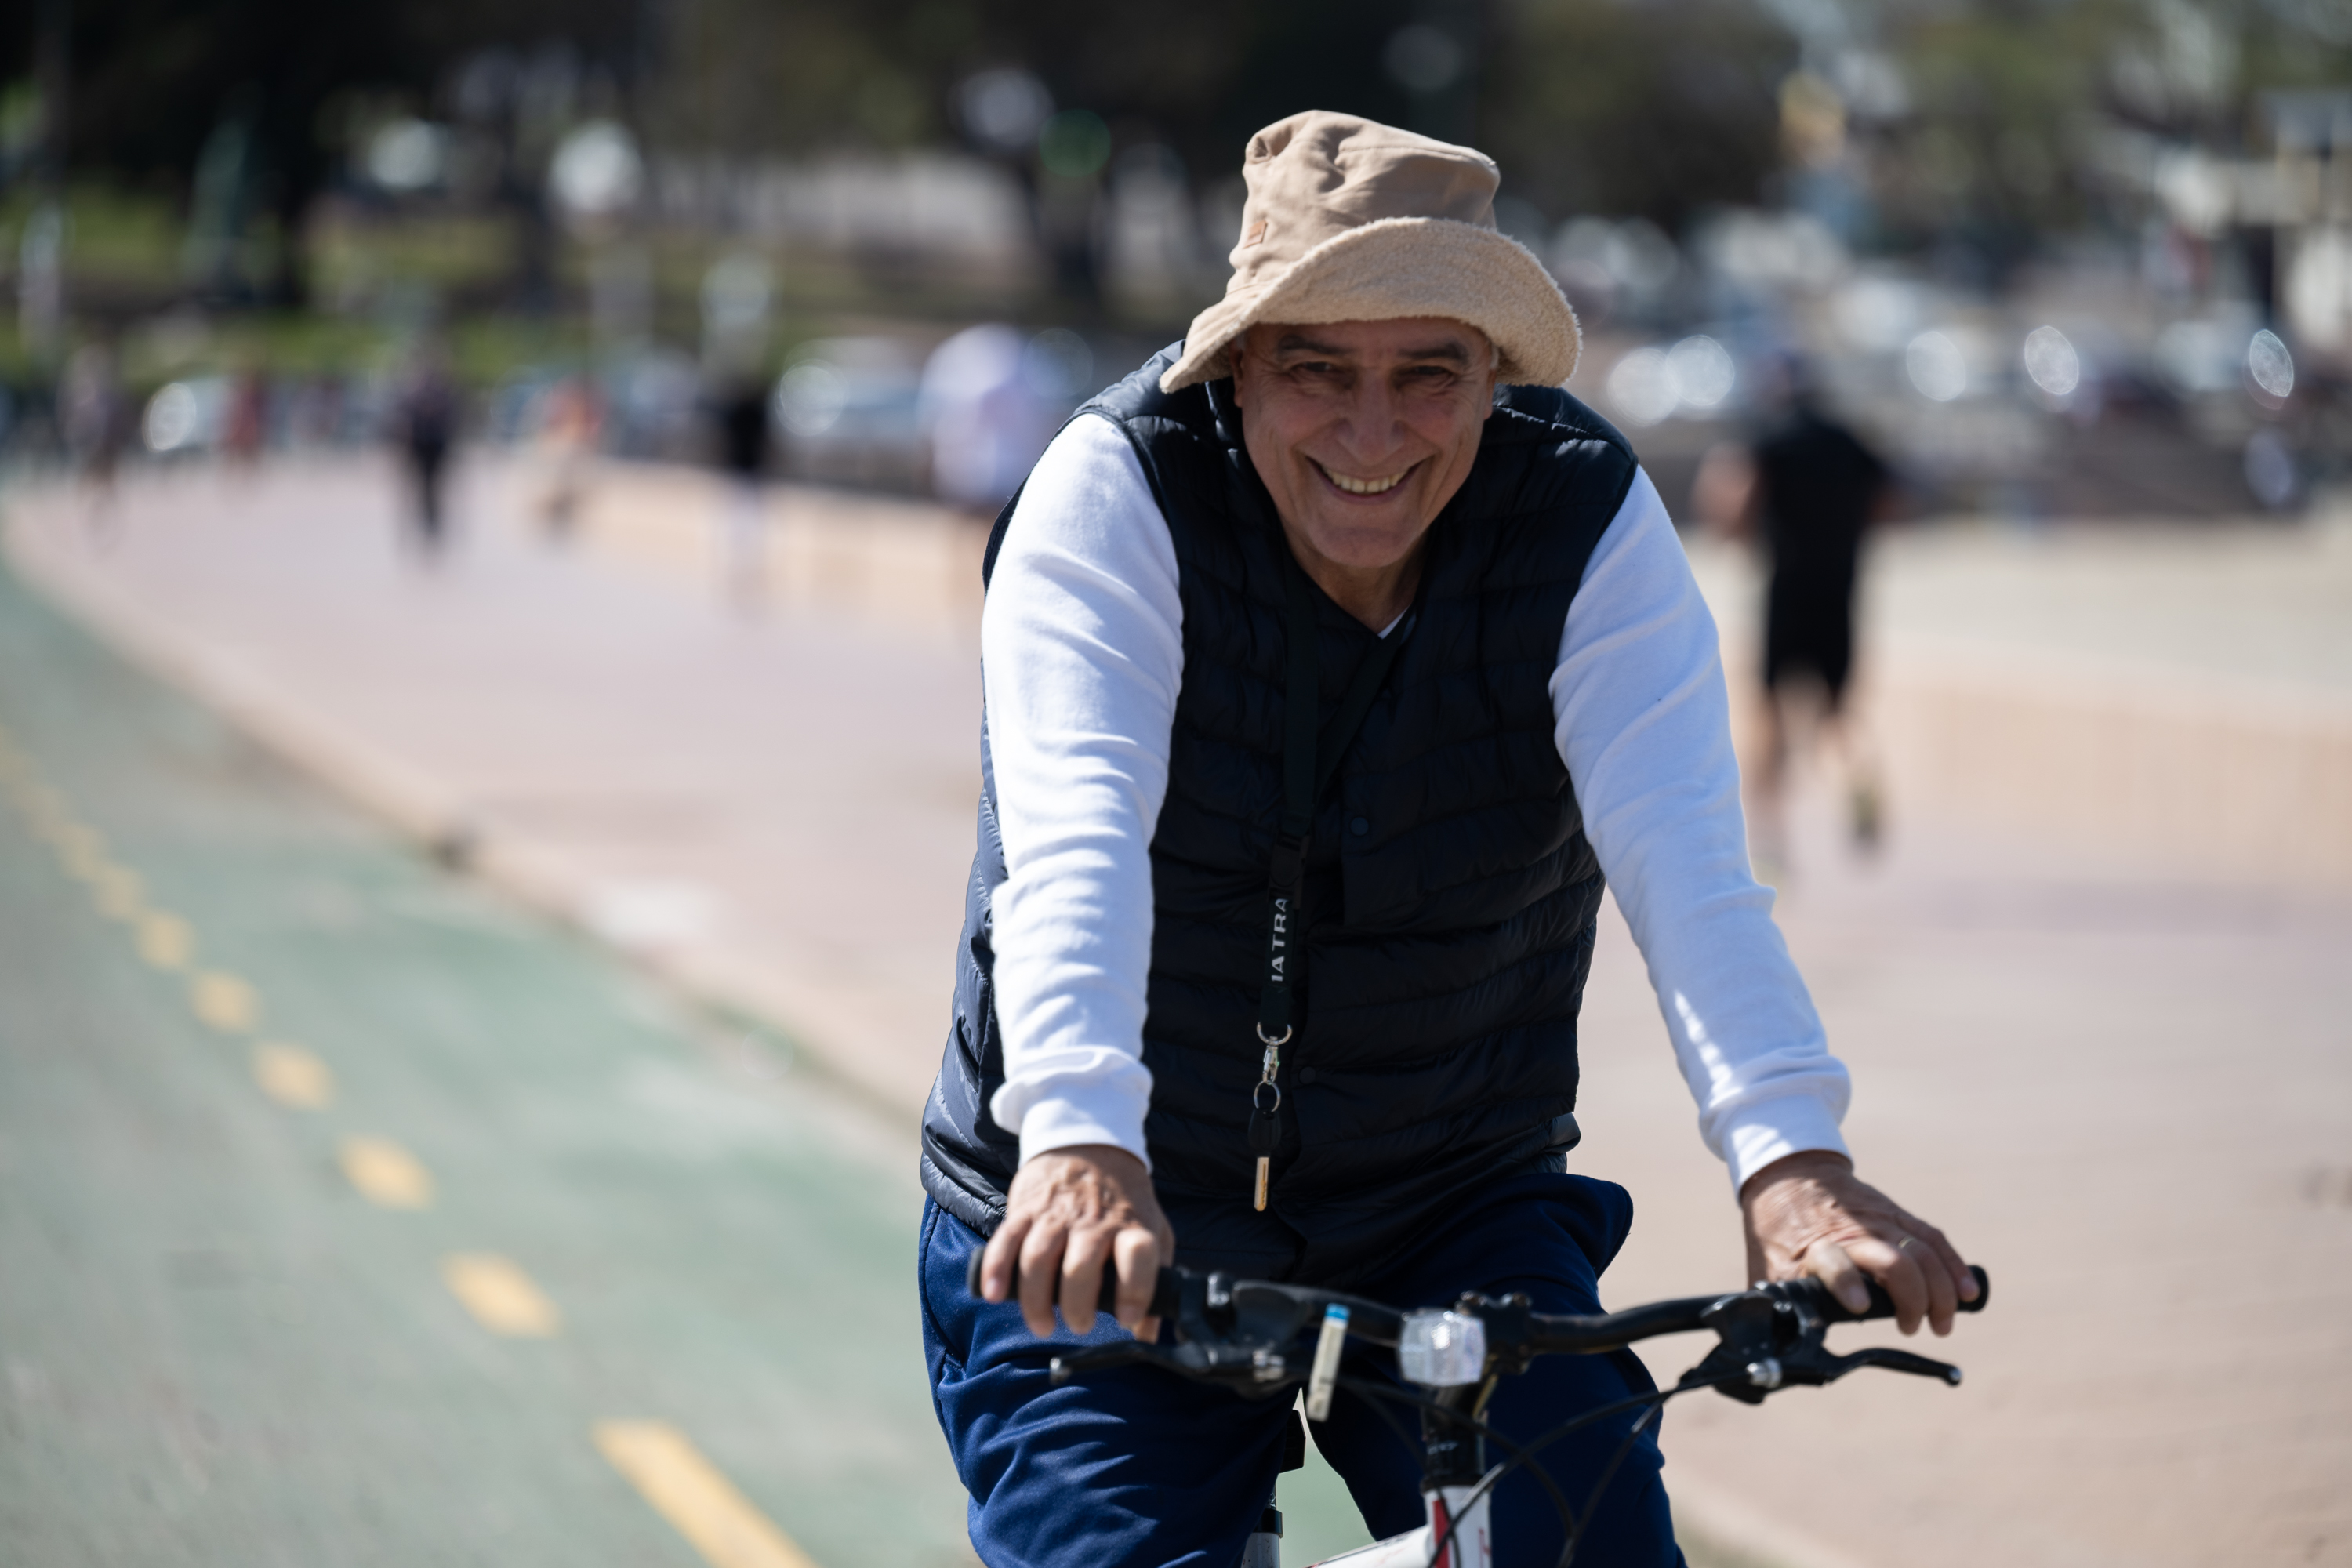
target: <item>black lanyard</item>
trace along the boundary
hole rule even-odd
[[[1271,861],[1268,895],[1268,950],[1256,1030],[1263,1047],[1262,1078],[1253,1089],[1248,1137],[1255,1159],[1255,1207],[1265,1209],[1271,1154],[1280,1142],[1280,1050],[1293,1038],[1293,993],[1302,952],[1298,945],[1299,893],[1316,805],[1360,729],[1400,652],[1410,627],[1398,626],[1363,657],[1330,722],[1317,732],[1320,689],[1318,620],[1313,586],[1285,543],[1282,551],[1286,616],[1287,675],[1285,698],[1284,808]]]

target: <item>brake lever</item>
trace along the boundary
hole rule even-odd
[[[1951,1386],[1959,1386],[1964,1374],[1958,1366],[1893,1347],[1867,1347],[1847,1355],[1832,1357],[1824,1352],[1822,1359],[1834,1367],[1822,1381],[1832,1381],[1848,1372],[1863,1367],[1877,1367],[1893,1372],[1937,1379]]]
[[[1718,1334],[1718,1344],[1681,1380],[1682,1385],[1712,1384],[1719,1394],[1743,1403],[1759,1404],[1772,1392],[1790,1386],[1823,1386],[1861,1367],[1874,1367],[1936,1379],[1954,1387],[1963,1378],[1959,1367],[1892,1347],[1867,1347],[1843,1356],[1831,1353],[1822,1340],[1828,1324],[1790,1302],[1750,1291],[1722,1299],[1709,1308],[1703,1321]]]

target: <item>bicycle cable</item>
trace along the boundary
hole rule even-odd
[[[1484,1421],[1452,1409],[1429,1397],[1356,1377],[1337,1378],[1336,1385],[1376,1400],[1385,1400],[1439,1414],[1496,1443],[1514,1457],[1476,1483],[1480,1489],[1521,1462],[1526,1455],[1522,1446]],[[1575,1511],[1549,1473],[1539,1467],[1531,1467],[1529,1473],[1541,1482],[1560,1517],[1563,1527],[1572,1538],[1576,1529]],[[1384,1411],[1379,1412],[1411,1449],[1416,1446],[1399,1424]],[[1447,1531],[1441,1539],[1441,1548],[1451,1543],[1456,1519],[1449,1519]],[[1432,1568],[1440,1559],[1438,1554],[1432,1554]]]
[[[1522,1464],[1552,1492],[1557,1507],[1565,1501],[1546,1469],[1533,1462],[1536,1452],[1587,1426],[1627,1410],[1649,1406],[1606,1468],[1587,1501],[1584,1520],[1580,1524],[1571,1509],[1563,1514],[1568,1535],[1557,1568],[1569,1568],[1584,1529],[1591,1523],[1601,1493],[1643,1428],[1664,1403],[1685,1392],[1713,1386],[1725,1377],[1679,1383],[1672,1388],[1635,1395],[1583,1414],[1520,1446],[1503,1438],[1504,1446],[1515,1449],[1510,1458],[1488,1470],[1465,1501],[1463,1513]],[[1442,1561],[1462,1515],[1458,1513],[1450,1521],[1431,1558],[1431,1568]]]
[[[1559,1493],[1547,1468],[1533,1463],[1534,1444],[1519,1447],[1509,1458],[1492,1467],[1449,1518],[1444,1531],[1436,1539],[1430,1559],[1430,1568],[1443,1562],[1462,1521],[1484,1496],[1490,1494],[1511,1471],[1526,1466],[1531,1475],[1543,1481],[1561,1510],[1565,1533],[1564,1552],[1571,1553],[1582,1530],[1573,1509],[1566,1508],[1564,1495]],[[1660,1405],[1670,1394],[1652,1394],[1635,1397],[1580,1416],[1571,1426],[1580,1426],[1634,1405]],[[1589,1496],[1584,1523],[1589,1524],[1594,1500]],[[1568,1435],[1565,1429],[1549,1435],[1546,1441]],[[1633,1429],[1637,1436],[1647,1415]]]
[[[1593,1522],[1602,1493],[1644,1430],[1662,1411],[1664,1404],[1682,1389],[1666,1390],[1634,1423],[1596,1480],[1588,1499],[1582,1521],[1571,1530],[1556,1568],[1570,1568],[1586,1532]]]
[[[1367,1407],[1384,1423],[1408,1450],[1421,1446],[1418,1439],[1379,1403],[1368,1404]],[[1343,1387],[1353,1379],[1335,1379],[1335,1386]]]

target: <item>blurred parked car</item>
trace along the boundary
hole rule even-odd
[[[919,411],[922,359],[909,344],[892,337],[863,336],[815,340],[795,351],[773,391],[773,411],[788,471],[799,477],[876,488],[915,490],[922,486],[927,468],[926,443]]]
[[[147,450],[158,456],[191,455],[213,450],[221,444],[226,432],[233,389],[228,376],[208,374],[173,381],[157,389],[147,400],[141,424],[141,433]]]
[[[622,363],[604,377],[604,447],[616,456],[688,460],[697,454],[702,379],[692,359],[673,351],[651,351]]]

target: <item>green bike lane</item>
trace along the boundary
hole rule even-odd
[[[588,944],[446,874],[330,800],[205,713],[137,674],[0,576],[0,1556],[25,1563],[694,1563],[698,1551],[598,1448],[599,1422],[665,1422],[816,1564],[968,1563],[960,1493],[930,1415],[909,1284],[919,1203],[905,1147],[862,1108],[795,1066],[788,1043],[698,1013]],[[751,1539],[702,1473],[659,1445],[639,1483],[713,1531],[701,1555],[731,1568],[793,1563],[793,1545]],[[353,1185],[352,1139],[413,1156],[430,1191]],[[491,1284],[488,1327],[444,1283],[448,1258],[488,1254],[514,1267]],[[257,1051],[276,1066],[274,1100],[255,1075]],[[532,1287],[558,1317],[532,1321]]]

